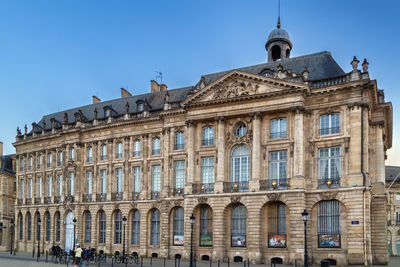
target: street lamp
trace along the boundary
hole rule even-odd
[[[14,221],[12,218],[10,221],[10,255],[12,255],[13,251],[13,235],[14,225]]]
[[[190,253],[190,263],[189,267],[193,267],[193,228],[195,221],[195,217],[193,214],[190,216],[191,232],[191,236]]]
[[[307,244],[307,227],[306,229],[307,222],[309,218],[309,212],[308,214],[307,210],[305,210],[301,213],[304,224],[305,241],[304,248],[304,267],[308,267],[308,261]]]
[[[40,233],[41,225],[41,221],[40,217],[38,217],[37,224],[38,229],[37,232],[37,239],[38,245],[37,258],[37,262],[39,261],[40,255]]]
[[[74,231],[74,235],[73,239],[74,237],[73,244],[73,250],[74,252],[75,248],[76,243],[75,245],[76,239],[76,225],[77,221],[75,217],[74,217],[73,221]]]
[[[127,219],[125,215],[122,220],[123,226],[123,251],[122,253],[125,260],[128,260],[126,259],[125,258],[125,231],[126,223]]]

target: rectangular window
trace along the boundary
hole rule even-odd
[[[74,172],[71,172],[69,178],[69,196],[73,196],[74,194],[74,180],[75,176]]]
[[[175,188],[176,190],[179,189],[183,190],[184,189],[185,181],[185,161],[175,161],[174,164],[174,174]]]
[[[31,157],[29,157],[28,162],[28,170],[32,170],[33,158]]]
[[[20,198],[23,199],[24,197],[24,180],[20,180]]]
[[[178,150],[182,150],[184,149],[185,141],[185,136],[184,132],[177,132],[175,136],[175,149]]]
[[[287,151],[277,151],[273,152],[270,152],[269,157],[270,157],[269,170],[269,180],[270,188],[286,188],[287,183],[286,178],[287,180]]]
[[[99,217],[99,243],[103,243],[102,244],[106,242],[106,216],[104,211],[101,211]]]
[[[24,169],[24,159],[22,159],[24,158],[20,159],[20,171],[23,171]]]
[[[50,168],[52,167],[52,155],[50,152],[47,156],[47,167]]]
[[[120,142],[116,144],[116,157],[117,159],[122,158],[123,154],[123,146],[121,142]]]
[[[122,186],[123,181],[123,177],[122,168],[117,168],[116,171],[116,192],[120,193],[121,191],[122,193],[122,189],[123,185]]]
[[[139,157],[141,154],[141,142],[139,140],[135,140],[133,144],[133,156],[135,157]]]
[[[141,173],[141,167],[134,167],[133,170],[133,192],[136,193],[140,193]]]
[[[287,119],[285,118],[281,118],[279,119],[275,119],[271,120],[271,125],[270,138],[273,139],[282,138],[286,138],[287,136]]]
[[[90,171],[89,170],[86,174],[86,193],[88,194],[92,194],[92,172]]]
[[[91,241],[91,216],[90,212],[86,212],[85,215],[85,241],[86,243],[90,243]]]
[[[57,162],[58,166],[62,166],[63,162],[63,155],[61,150],[59,153],[58,151],[58,160],[57,158],[58,164]]]
[[[93,160],[93,151],[92,147],[88,147],[87,152],[87,162],[92,162]]]
[[[107,158],[107,147],[106,145],[102,145],[101,148],[101,160],[106,160]]]
[[[320,148],[318,151],[318,181],[320,187],[338,187],[340,183],[341,171],[341,147],[332,147],[330,148]]]
[[[340,227],[340,202],[336,200],[332,200],[330,201],[320,201],[318,204],[318,247],[325,248],[340,247],[340,232],[341,234]]]
[[[58,175],[57,186],[57,195],[60,197],[62,194],[62,175]]]
[[[28,181],[28,198],[32,198],[33,193],[32,189],[33,191],[32,184],[32,180],[31,177]]]
[[[204,127],[202,130],[202,146],[210,146],[214,145],[214,127],[212,126],[207,126],[209,127]]]
[[[61,225],[60,214],[61,213],[57,212],[56,219],[56,241],[60,241],[61,233]]]
[[[41,169],[42,165],[42,155],[40,155],[39,154],[38,159],[37,165],[38,169]]]
[[[73,161],[74,160],[75,152],[74,148],[72,148],[74,147],[70,148],[69,159]]]
[[[152,166],[152,191],[153,193],[157,192],[158,194],[160,193],[161,181],[161,166],[159,165],[156,165]]]
[[[48,176],[48,178],[47,183],[48,181],[47,188],[47,196],[50,197],[52,196],[52,176]]]
[[[160,138],[153,138],[152,143],[152,155],[160,155]]]
[[[40,178],[42,177],[38,178],[38,182],[37,193],[37,197],[42,197],[42,178]]]
[[[320,135],[325,135],[336,134],[340,133],[340,114],[338,113],[334,113],[330,114],[322,115],[320,118]]]
[[[268,247],[282,248],[286,247],[286,208],[285,204],[281,203],[271,203],[268,207]]]
[[[214,157],[203,157],[201,160],[201,180],[202,184],[210,184],[214,183]]]
[[[105,194],[106,194],[107,177],[107,171],[105,170],[101,170],[100,172],[101,176],[100,185],[100,193]]]

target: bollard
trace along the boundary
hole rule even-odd
[[[250,267],[250,261],[248,257],[248,265],[247,263],[248,267]]]
[[[152,254],[150,260],[150,265],[152,265],[152,256],[153,258]]]
[[[48,261],[48,251],[46,251],[46,264]]]
[[[220,267],[220,260],[218,258],[218,267]]]
[[[114,261],[114,256],[112,256],[112,260],[111,267],[113,267]]]
[[[230,260],[228,256],[227,261],[227,266],[230,267]]]
[[[163,266],[165,266],[166,262],[166,258],[164,256],[163,262]]]
[[[141,256],[141,264],[140,262],[141,266],[142,267],[143,267],[143,258]]]
[[[33,248],[32,254],[32,258],[34,258],[35,252],[35,250]]]
[[[212,267],[212,258],[210,256],[209,263],[209,267]]]

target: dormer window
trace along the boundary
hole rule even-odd
[[[110,110],[108,107],[106,110],[105,108],[104,115],[105,117],[109,117],[110,115]]]
[[[143,112],[144,110],[144,103],[138,103],[137,107],[137,111],[139,112]]]

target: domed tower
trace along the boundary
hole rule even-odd
[[[277,60],[290,58],[290,53],[292,48],[292,44],[290,40],[289,35],[286,30],[282,29],[281,26],[280,21],[280,17],[278,17],[278,19],[277,28],[272,31],[268,36],[268,40],[265,45],[268,55],[268,62],[277,61]]]

